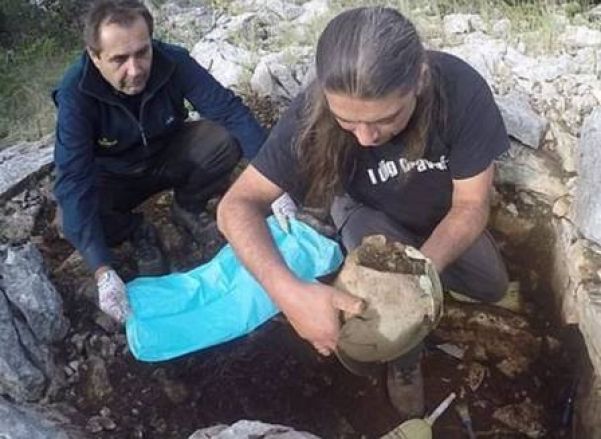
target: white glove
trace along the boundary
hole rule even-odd
[[[280,197],[275,200],[271,205],[271,208],[276,219],[278,223],[284,232],[288,233],[290,232],[289,219],[296,217],[297,207],[293,200],[287,193],[283,193]]]
[[[115,271],[111,269],[102,273],[99,277],[97,282],[99,303],[100,309],[108,315],[120,323],[124,323],[131,312],[126,294],[126,288],[124,283]]]

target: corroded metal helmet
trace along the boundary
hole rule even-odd
[[[336,354],[343,364],[351,371],[363,375],[371,374],[377,367],[406,353],[417,346],[437,324],[442,315],[443,294],[440,279],[431,261],[415,248],[397,242],[387,241],[383,235],[367,236],[360,246],[349,254],[341,271],[334,282],[334,286],[361,298],[366,302],[366,306],[361,314],[345,319],[341,329]]]

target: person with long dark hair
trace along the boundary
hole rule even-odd
[[[316,78],[293,102],[271,133],[259,154],[225,195],[218,209],[218,224],[246,267],[251,271],[286,316],[298,334],[326,356],[335,350],[339,329],[339,310],[356,312],[361,304],[357,298],[322,283],[303,283],[287,269],[271,241],[264,220],[271,203],[286,191],[304,205],[331,206],[331,214],[345,248],[349,251],[358,246],[365,235],[382,234],[420,249],[435,265],[444,287],[489,303],[500,300],[508,284],[507,272],[493,239],[486,229],[495,158],[509,148],[508,135],[487,83],[473,68],[452,55],[425,49],[413,24],[395,9],[380,7],[364,7],[345,11],[331,21],[320,36],[316,51]],[[420,416],[424,409],[423,385],[417,351],[389,363],[388,386],[390,399],[402,416]]]

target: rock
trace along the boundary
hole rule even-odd
[[[576,137],[566,132],[560,128],[559,124],[550,124],[551,137],[552,137],[554,144],[553,149],[560,157],[563,170],[570,173],[576,172],[576,159],[577,141]]]
[[[570,212],[571,202],[570,197],[566,196],[558,199],[554,204],[552,210],[554,215],[561,218],[567,216]]]
[[[20,192],[29,184],[34,180],[44,177],[49,173],[53,159],[54,142],[52,137],[47,137],[39,141],[35,142],[20,143],[6,149],[0,150],[0,202],[6,201]]]
[[[488,369],[479,362],[470,362],[467,367],[467,375],[465,378],[465,382],[472,392],[476,392],[483,382],[486,377],[489,373]]]
[[[508,49],[508,54],[505,58],[505,60],[512,70],[512,72],[520,78],[530,81],[552,81],[557,79],[571,70],[574,64],[572,60],[566,56],[555,57],[541,56],[534,59],[523,55],[514,50]]]
[[[450,14],[443,17],[443,30],[445,34],[459,34],[466,33],[470,32],[471,28],[470,23],[470,15],[466,14]]]
[[[301,2],[278,0],[237,0],[233,2],[232,9],[238,8],[242,10],[263,13],[275,13],[280,21],[290,21],[294,20],[302,15],[304,11],[302,6],[300,6]]]
[[[56,409],[30,405],[16,405],[9,402],[3,398],[0,398],[0,434],[2,438],[13,439],[84,439],[87,437],[83,432],[76,428],[68,417]]]
[[[262,423],[257,421],[241,420],[229,426],[223,425],[218,425],[200,430],[191,435],[188,439],[251,439],[259,437],[266,439],[319,439],[318,437],[306,432],[300,432],[286,426]]]
[[[251,87],[259,96],[269,96],[272,101],[285,106],[303,89],[312,73],[313,69],[311,65],[311,49],[304,47],[293,47],[285,51],[268,55],[262,58],[257,65],[250,81]],[[290,58],[296,60],[295,62],[290,62]]]
[[[44,342],[53,342],[61,340],[66,334],[69,324],[63,314],[62,299],[48,279],[45,272],[41,254],[32,244],[27,244],[21,247],[5,249],[3,258],[0,251],[0,258],[4,261],[0,268],[0,286],[8,299],[20,312],[24,317],[37,340]]]
[[[601,375],[601,282],[589,283],[585,282],[576,287],[576,296],[578,299],[576,306],[578,323],[578,327],[581,332],[587,348],[588,355],[597,375]]]
[[[525,97],[512,92],[510,95],[496,97],[496,102],[500,110],[509,135],[520,141],[522,143],[535,149],[539,148],[548,126],[548,122],[534,111]]]
[[[559,39],[562,43],[570,48],[597,47],[601,47],[601,31],[591,29],[585,26],[567,26],[565,32],[561,35]]]
[[[495,178],[496,183],[501,185],[506,184],[514,186],[518,189],[527,191],[537,195],[541,200],[550,205],[556,201],[559,197],[563,196],[568,192],[560,176],[559,164],[555,162],[543,154],[539,154],[529,149],[512,142],[509,152],[502,156],[497,162],[497,172]]]
[[[244,78],[250,74],[250,67],[252,63],[252,58],[250,52],[245,49],[233,45],[224,41],[215,41],[203,40],[196,44],[191,53],[192,57],[204,67],[225,87],[231,87],[240,84]]]
[[[184,383],[173,379],[168,378],[164,369],[158,368],[153,372],[152,377],[157,380],[166,396],[175,404],[182,404],[187,400],[189,396],[189,392]]]
[[[488,308],[476,305],[469,307],[463,307],[453,302],[445,302],[445,314],[434,334],[444,340],[462,346],[469,345],[469,350],[465,358],[475,358],[484,361],[495,360],[497,368],[510,376],[514,376],[527,371],[530,366],[540,355],[542,340],[533,333],[533,329],[524,317],[517,315],[507,315],[492,311]],[[476,381],[474,377],[470,378],[468,373],[468,381],[472,379],[472,385]]]
[[[503,60],[504,55],[507,51],[507,44],[501,41],[492,39],[481,33],[477,32],[469,35],[465,38],[465,42],[461,45],[444,50],[461,58],[473,67],[490,84],[494,83],[494,76]]]
[[[310,0],[303,3],[302,6],[303,10],[302,14],[295,19],[294,22],[295,25],[305,25],[309,24],[313,22],[317,19],[321,17],[326,15],[330,10],[329,2],[326,0]]]
[[[44,273],[41,256],[32,244],[28,244],[22,247],[0,249],[0,333],[2,350],[0,352],[0,391],[9,395],[17,401],[41,399],[45,390],[54,390],[63,384],[64,378],[61,370],[55,364],[48,344],[63,339],[68,328],[68,323],[62,313],[62,300]],[[13,313],[13,308],[19,311]]]
[[[531,219],[513,212],[506,205],[492,211],[491,219],[491,223],[494,229],[502,233],[514,244],[519,244],[528,239],[533,229],[536,225],[534,221]]]
[[[506,18],[495,21],[493,24],[491,31],[492,35],[498,38],[503,39],[507,39],[511,31],[511,21]]]
[[[208,41],[226,42],[259,53],[269,50],[269,45],[277,38],[278,26],[281,21],[276,13],[266,11],[261,13],[257,12],[245,12],[239,15],[233,16],[223,16],[218,19],[214,29],[210,33],[205,36],[203,40]]]
[[[588,17],[590,21],[601,21],[601,5],[597,5],[589,10],[587,13]]]
[[[542,407],[534,404],[530,400],[526,400],[521,403],[508,405],[497,409],[493,412],[492,417],[506,425],[510,428],[523,434],[530,438],[537,438],[544,437],[546,432],[543,426],[544,413]]]
[[[88,358],[85,364],[80,367],[80,372],[82,375],[85,386],[85,392],[88,399],[93,402],[102,403],[106,397],[113,392],[113,388],[109,379],[105,361],[97,356],[93,355]]]
[[[204,35],[212,29],[214,25],[214,11],[207,6],[202,4],[192,6],[188,0],[178,1],[171,0],[161,5],[153,14],[155,20],[156,28],[160,30],[161,38],[167,37],[169,41],[182,45],[186,47],[190,47]]]
[[[576,407],[574,413],[574,422],[573,437],[578,438],[596,438],[601,437],[601,377],[598,372],[591,368],[590,365],[585,363],[580,378],[578,387]]]
[[[5,295],[0,290],[0,346],[2,346],[0,366],[0,394],[7,394],[17,402],[39,400],[43,395],[46,385],[46,379],[43,373],[30,361],[24,348],[20,342],[18,333],[13,322],[13,317]]]
[[[579,178],[575,198],[575,222],[584,236],[597,244],[601,244],[601,174],[599,170],[601,163],[601,150],[599,146],[601,142],[601,107],[597,107],[586,119],[583,125],[578,148],[579,154],[577,164]]]
[[[46,201],[44,197],[38,189],[27,189],[6,202],[0,205],[0,242],[7,242],[13,244],[21,244],[27,242],[31,236],[37,218]]]

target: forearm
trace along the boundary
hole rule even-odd
[[[478,238],[485,228],[487,223],[489,211],[488,206],[456,206],[451,208],[447,214],[434,230],[430,236],[425,242],[420,249],[424,255],[431,259],[438,272],[441,272],[456,259]]]
[[[242,263],[253,275],[264,288],[280,309],[285,310],[292,298],[288,290],[301,283],[288,268],[274,244],[265,221],[266,209],[253,201],[241,199],[233,199],[226,197],[219,206],[217,218],[219,227],[233,248]]]

